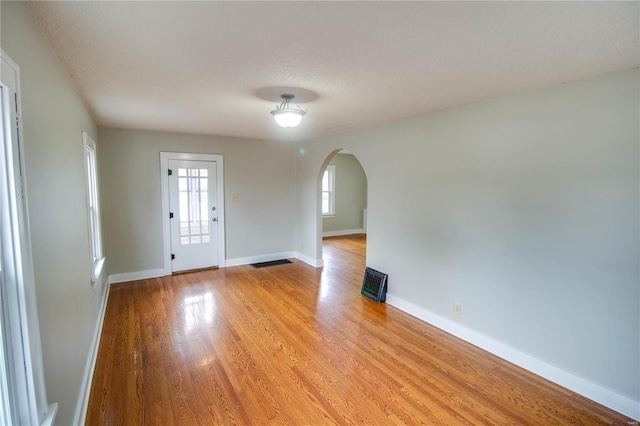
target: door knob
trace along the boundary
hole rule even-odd
[[[212,220],[214,222],[218,221],[216,220],[218,219],[214,217]]]

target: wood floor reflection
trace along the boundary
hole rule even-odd
[[[490,424],[494,425],[589,424],[627,424],[629,419],[554,385],[432,327],[392,307],[365,299],[359,293],[364,269],[365,239],[364,235],[325,239],[324,246],[326,267],[317,270],[295,259],[292,264],[256,269],[245,265],[114,285],[111,289],[86,419],[88,425],[174,424],[178,425],[253,424],[319,425],[342,424]]]

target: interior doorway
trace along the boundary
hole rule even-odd
[[[322,226],[321,238],[323,239],[322,250],[322,256],[325,261],[332,255],[325,256],[324,241],[329,238],[350,238],[358,241],[358,245],[364,245],[363,249],[358,251],[363,255],[366,251],[368,184],[364,169],[354,154],[346,150],[337,150],[328,156],[319,175],[320,183],[320,222]]]

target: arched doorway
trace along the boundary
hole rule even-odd
[[[330,255],[326,253],[324,242],[331,243],[332,252],[338,246],[352,253],[359,253],[364,258],[366,251],[366,232],[368,189],[368,183],[364,169],[359,161],[351,151],[339,149],[332,152],[324,162],[318,176],[319,182],[319,210],[321,229],[320,239],[321,253],[325,266]]]

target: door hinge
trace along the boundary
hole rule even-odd
[[[175,254],[171,254],[171,260],[175,260]]]
[[[172,173],[172,169],[168,169],[168,175],[171,176],[173,172]]]
[[[175,215],[171,212],[170,211],[169,217],[171,220],[174,216]]]

